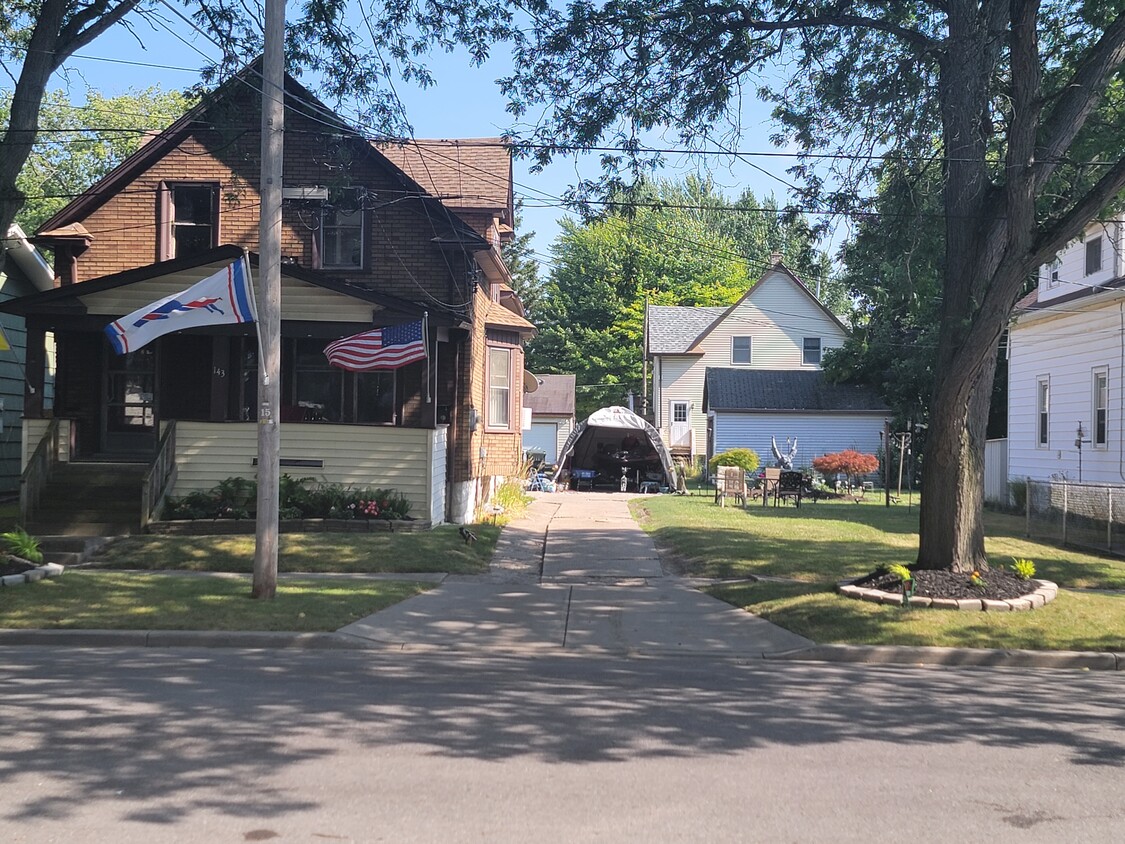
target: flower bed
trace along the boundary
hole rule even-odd
[[[279,521],[279,533],[356,532],[420,532],[430,530],[432,522],[412,519],[396,520],[362,518],[358,519],[284,519]],[[152,534],[179,535],[250,534],[256,532],[256,521],[252,518],[240,519],[209,519],[153,521],[148,525],[147,532]]]

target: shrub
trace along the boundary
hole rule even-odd
[[[1009,481],[1009,487],[1011,500],[1015,508],[1019,510],[1025,510],[1027,501],[1027,481],[1019,480],[1021,481]]]
[[[1012,570],[1019,579],[1025,581],[1029,580],[1035,576],[1036,572],[1036,567],[1033,561],[1027,559],[1017,558],[1013,558]]]
[[[831,477],[841,474],[846,475],[853,486],[860,477],[876,471],[879,467],[879,460],[875,455],[863,453],[850,449],[837,453],[825,454],[812,460],[813,468],[827,477]]]
[[[28,533],[22,528],[15,528],[7,532],[0,534],[0,540],[3,540],[7,550],[11,555],[16,556],[36,564],[41,563],[43,559],[42,553],[39,549],[39,540]]]
[[[708,463],[708,467],[710,474],[714,475],[720,465],[741,467],[745,471],[749,473],[755,472],[760,464],[760,457],[754,450],[746,448],[735,448],[715,455]]]
[[[279,519],[324,518],[350,519],[371,518],[398,520],[407,518],[411,507],[410,499],[394,490],[371,488],[351,488],[334,482],[308,487],[313,478],[294,478],[284,474],[279,480]],[[255,482],[240,478],[228,478],[207,492],[193,492],[179,498],[168,498],[162,515],[166,519],[233,519],[249,518],[252,512],[246,505],[253,500],[256,489]]]
[[[902,581],[913,580],[913,574],[906,565],[897,563],[888,565],[886,569],[889,574],[896,577]]]

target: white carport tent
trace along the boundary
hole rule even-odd
[[[598,443],[610,444],[615,448],[619,446],[623,431],[634,431],[644,435],[659,457],[664,472],[667,485],[672,489],[677,489],[676,477],[670,453],[664,444],[658,431],[641,417],[624,407],[612,406],[598,409],[586,419],[575,426],[559,455],[556,477],[574,463],[588,463],[597,452]]]

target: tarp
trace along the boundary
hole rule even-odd
[[[644,436],[659,460],[667,486],[673,490],[677,488],[676,477],[671,456],[658,431],[641,417],[626,408],[618,406],[600,408],[574,427],[559,455],[556,477],[566,470],[570,470],[577,459],[578,463],[591,461],[596,453],[598,444],[617,446],[621,444],[623,432],[633,431]]]

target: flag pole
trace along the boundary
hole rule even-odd
[[[426,356],[426,403],[428,404],[432,402],[430,384],[432,374],[431,369],[431,359],[429,351],[428,316],[428,311],[424,311],[422,325],[423,348]]]
[[[277,584],[280,433],[279,429],[281,288],[280,271],[281,243],[284,110],[284,52],[285,0],[265,0],[264,52],[262,82],[260,210],[259,241],[263,306],[258,334],[260,346],[259,378],[257,504],[255,550],[251,598],[275,598]]]
[[[256,295],[254,288],[248,249],[243,248],[243,264],[247,282],[246,286],[253,313],[254,330],[258,352],[259,370],[261,367],[261,363],[266,357],[263,349],[261,332],[259,328],[259,319]],[[268,378],[268,374],[263,373],[263,378]]]

